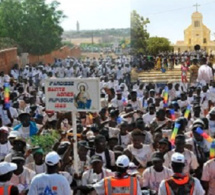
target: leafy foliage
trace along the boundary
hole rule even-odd
[[[150,37],[147,42],[147,49],[148,53],[152,55],[156,55],[160,52],[165,52],[172,51],[173,49],[170,42],[167,38],[161,37]]]
[[[63,12],[57,9],[59,4],[57,1],[54,1],[50,4],[46,4],[44,0],[5,0],[0,3],[0,28],[1,26],[0,35],[2,37],[8,37],[13,40],[21,47],[22,51],[37,55],[47,54],[61,46],[61,37],[63,30],[59,25],[61,21],[64,17]]]
[[[58,140],[60,135],[59,134],[57,131],[53,130],[43,135],[35,136],[33,136],[31,143],[31,147],[39,146],[43,149],[45,153],[47,153],[51,151],[53,146],[56,141],[57,140]]]
[[[149,37],[149,33],[147,32],[146,25],[150,22],[148,18],[145,19],[139,15],[136,11],[132,11],[131,14],[131,51],[136,54],[139,53],[146,53],[147,47],[147,41]]]
[[[1,38],[0,36],[0,49],[10,48],[13,47],[17,47],[17,43],[13,40],[9,38]]]

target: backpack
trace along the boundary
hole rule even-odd
[[[195,182],[193,178],[191,177],[189,177],[189,179],[187,183],[179,185],[180,184],[176,184],[172,178],[166,181],[167,184],[172,191],[174,195],[193,195],[194,186]],[[171,195],[168,190],[167,191],[167,195]]]

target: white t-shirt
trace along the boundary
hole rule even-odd
[[[183,100],[179,100],[177,101],[180,108],[187,107],[189,104],[189,100],[181,101]]]
[[[119,135],[119,140],[118,138],[119,142],[119,146],[120,145],[124,148],[126,148],[131,142],[131,138],[130,134],[125,134],[127,135]],[[120,140],[121,138],[121,142],[120,144]]]
[[[146,125],[150,125],[151,121],[156,117],[155,113],[151,115],[151,114],[148,113],[150,112],[147,113],[142,116],[143,120]]]
[[[193,152],[188,150],[189,149],[184,149],[184,152],[182,153],[185,157],[185,166],[183,171],[185,174],[189,174],[189,173],[191,169],[193,170],[197,169],[199,165],[196,157]],[[171,158],[172,154],[176,151],[174,150],[176,149],[172,150],[165,154],[164,157],[165,160],[164,165],[165,166],[169,168],[171,168]]]
[[[194,190],[192,195],[204,195],[205,193],[205,191],[204,191],[200,182],[197,178],[194,178]],[[165,180],[163,180],[160,185],[159,188],[158,195],[167,195],[165,183]]]
[[[209,91],[208,89],[209,94],[209,98],[214,104],[215,100],[215,88],[213,87],[209,87]]]
[[[2,121],[2,125],[6,125],[5,126],[11,123],[11,121],[9,117],[8,116],[8,111],[3,109],[4,108],[0,107],[0,117]],[[10,107],[9,110],[12,118],[14,119],[18,117],[18,113],[17,110],[12,107]]]
[[[208,119],[208,122],[209,122],[208,127],[209,127],[209,134],[210,134],[210,136],[214,137],[215,136],[215,121],[213,121]],[[209,118],[209,117],[208,117]]]
[[[133,144],[130,145],[129,144],[127,148],[131,153],[142,166],[142,167],[146,167],[148,161],[149,162],[151,158],[151,155],[153,151],[152,147],[149,145],[142,144],[142,148],[138,149],[134,148]]]
[[[138,100],[137,100],[134,102],[130,100],[128,102],[129,105],[130,103],[134,111],[135,110],[140,110],[141,108],[141,102]]]
[[[19,175],[13,174],[11,180],[10,179],[11,184],[17,186],[19,190],[20,193],[22,191],[28,189],[32,179],[35,175],[35,172],[25,167],[24,168],[23,172]]]
[[[201,92],[200,97],[201,95],[201,102],[200,102],[202,110],[203,109],[208,109],[209,105],[208,107],[209,96],[209,92]]]
[[[203,169],[202,176],[201,180],[204,181],[210,182],[209,183],[208,195],[214,195],[215,189],[215,160],[213,159],[210,160],[205,163],[204,164]]]
[[[193,96],[191,97],[187,97],[189,104],[192,104],[194,100]]]
[[[73,178],[68,172],[64,171],[60,171],[59,174],[60,174],[66,178],[70,185],[72,183],[73,179]]]
[[[102,169],[102,173],[98,174],[94,173],[93,170],[94,169],[90,169],[84,172],[82,176],[82,185],[85,186],[89,184],[93,184],[96,183],[102,179],[106,177],[114,176],[114,174],[115,173],[111,172],[111,170],[103,168]]]
[[[66,178],[65,177],[61,175],[56,173],[54,174],[49,174],[43,173],[35,176],[32,180],[29,192],[28,191],[28,195],[34,195],[45,194],[64,195],[69,195],[71,194],[70,185]]]
[[[159,188],[159,186],[162,180],[164,180],[168,179],[173,175],[173,171],[172,170],[165,167],[163,167],[163,171],[159,172],[156,172],[154,168],[153,167],[153,166],[150,167],[144,170],[143,175],[142,173],[143,185],[142,187],[148,187],[152,190],[155,190],[157,192]]]
[[[9,141],[8,142],[4,144],[0,144],[0,161],[4,159],[5,157],[10,151],[12,147]]]
[[[35,171],[36,174],[38,174],[46,172],[46,166],[44,162],[42,165],[36,165],[35,162],[31,162],[31,163],[25,165],[25,167],[26,167],[34,171]]]

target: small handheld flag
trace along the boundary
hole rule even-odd
[[[175,123],[175,125],[172,133],[171,136],[170,143],[171,141],[172,147],[175,143],[175,139],[177,135],[179,127],[180,127],[180,124],[179,123]]]
[[[197,133],[200,135],[209,142],[211,143],[213,140],[212,138],[199,127],[197,127],[196,132]]]
[[[215,158],[215,140],[213,140],[210,148],[210,159],[211,159]]]
[[[191,111],[191,107],[192,106],[188,105],[184,115],[184,116],[187,120]]]
[[[123,106],[126,106],[127,104],[127,99],[124,97],[122,98]]]
[[[117,120],[117,124],[121,124],[121,123],[123,119],[119,116],[118,116]]]
[[[167,86],[166,86],[164,90],[164,92],[163,99],[164,97],[163,104],[164,102],[164,107],[167,107],[168,105],[168,94],[169,90]]]
[[[170,112],[171,118],[174,122],[175,118],[176,120],[175,113],[174,109],[171,109]]]
[[[6,108],[9,108],[10,106],[10,88],[9,83],[5,83],[4,88],[4,103]]]

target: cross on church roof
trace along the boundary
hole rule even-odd
[[[196,12],[198,12],[198,7],[200,7],[200,6],[197,2],[196,4],[192,6],[196,7]]]

